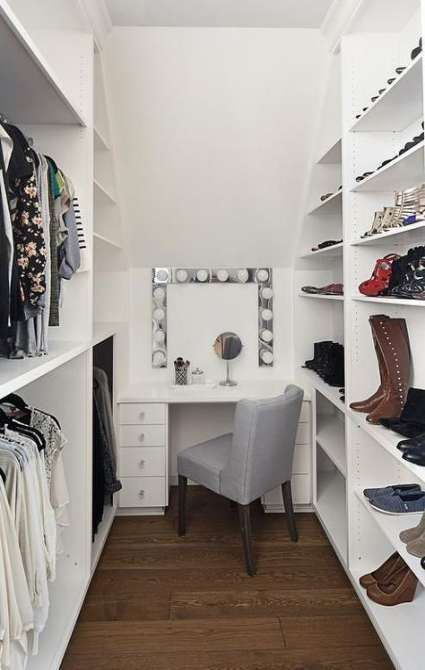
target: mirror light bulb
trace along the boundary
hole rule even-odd
[[[198,280],[198,281],[203,282],[207,281],[209,274],[207,270],[203,269],[199,270],[198,270],[196,275]]]
[[[246,283],[248,281],[249,275],[248,270],[246,269],[240,269],[239,271],[238,269],[237,276],[238,280],[242,283]]]
[[[256,274],[257,278],[258,281],[263,282],[268,281],[269,277],[269,272],[265,269],[259,269]]]
[[[158,287],[154,289],[153,295],[156,301],[161,302],[164,300],[165,296],[165,291],[163,288],[159,287]]]
[[[158,307],[156,308],[155,308],[153,312],[153,316],[155,320],[159,321],[163,320],[165,316],[165,312],[162,308]]]
[[[187,270],[182,269],[178,269],[180,270],[177,270],[176,275],[177,281],[181,283],[186,282],[188,278],[188,274]]]
[[[264,321],[268,321],[272,320],[273,316],[273,314],[272,310],[268,309],[263,309],[261,312],[261,316]]]
[[[225,282],[228,280],[229,276],[229,274],[227,270],[223,269],[219,269],[217,272],[217,279],[221,282]]]
[[[273,337],[273,333],[269,329],[265,329],[261,332],[260,336],[263,341],[268,343],[272,341]]]
[[[158,344],[163,344],[165,340],[165,334],[163,330],[157,330],[154,334],[154,341]]]
[[[263,349],[260,353],[261,360],[266,364],[269,365],[273,362],[273,353],[270,351]]]
[[[273,296],[273,290],[269,287],[265,287],[261,289],[261,295],[263,299],[268,300],[272,298]]]

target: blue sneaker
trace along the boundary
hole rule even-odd
[[[370,505],[377,510],[384,513],[397,515],[402,514],[406,514],[421,513],[425,512],[425,491],[415,492],[410,492],[377,497],[370,500]]]
[[[416,484],[396,484],[378,488],[372,488],[364,489],[363,493],[366,498],[370,499],[382,496],[383,495],[401,494],[402,493],[412,491],[421,491],[420,485]]]

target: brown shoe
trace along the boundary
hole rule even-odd
[[[376,329],[377,340],[382,356],[386,370],[386,376],[384,390],[385,394],[383,398],[367,417],[368,423],[379,424],[381,418],[396,418],[400,417],[406,401],[411,372],[411,359],[409,339],[406,323],[404,319],[392,319],[380,320]]]
[[[378,362],[380,378],[380,384],[376,392],[364,401],[351,402],[350,408],[357,412],[370,413],[376,408],[383,399],[385,395],[386,381],[386,368],[377,339],[376,332],[379,323],[390,318],[385,315],[374,315],[369,318],[373,342]]]
[[[414,598],[418,580],[414,573],[410,569],[406,564],[406,568],[397,573],[397,583],[381,586],[377,583],[370,586],[367,590],[368,597],[373,601],[384,606],[393,606],[405,603],[411,602]]]
[[[363,575],[359,580],[360,585],[365,589],[377,583],[384,583],[391,578],[391,575],[400,567],[405,564],[403,560],[397,552],[395,552],[378,568],[373,572]]]

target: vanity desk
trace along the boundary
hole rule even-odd
[[[174,434],[178,432],[185,419],[185,407],[191,412],[189,421],[199,414],[201,422],[210,415],[213,422],[214,408],[225,405],[229,407],[229,416],[222,424],[216,419],[213,427],[207,426],[216,435],[231,431],[231,417],[232,405],[244,398],[265,398],[279,395],[290,381],[285,380],[255,381],[241,381],[237,386],[229,387],[208,384],[195,386],[175,387],[163,382],[150,382],[129,387],[119,398],[119,473],[123,487],[120,493],[119,513],[129,515],[163,514],[168,504],[169,486],[176,482],[175,453],[177,449],[191,446],[190,440],[181,446],[175,445]],[[294,461],[293,492],[296,507],[305,509],[312,504],[312,490],[311,405],[309,396],[305,394],[297,436]],[[266,511],[284,511],[280,488],[264,496],[263,503]],[[200,441],[198,435],[193,442]]]

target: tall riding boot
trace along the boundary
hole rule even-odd
[[[383,418],[399,418],[405,405],[410,381],[411,363],[411,358],[408,333],[405,319],[381,319],[376,325],[376,331],[377,341],[380,348],[386,370],[385,391],[384,397],[371,413],[367,417],[368,422],[376,424]]]
[[[374,315],[369,318],[370,327],[371,327],[373,341],[378,362],[380,377],[380,384],[376,392],[366,400],[351,403],[350,406],[354,411],[369,413],[373,411],[382,400],[385,394],[384,389],[386,385],[386,368],[382,356],[381,350],[378,344],[375,329],[375,324],[377,324],[381,321],[389,319],[389,317],[385,315]]]

